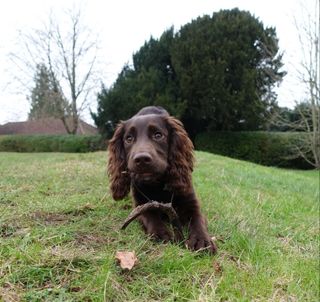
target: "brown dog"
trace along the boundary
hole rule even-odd
[[[213,253],[217,250],[209,235],[205,220],[200,211],[199,202],[195,194],[192,183],[192,175],[194,161],[193,152],[193,145],[180,121],[169,115],[167,111],[160,107],[150,106],[142,109],[130,119],[118,125],[113,137],[109,143],[109,157],[108,172],[110,177],[112,194],[115,201],[124,198],[131,189],[136,206],[146,203],[152,200],[167,203],[171,202],[179,217],[182,224],[188,226],[189,234],[187,242],[188,248],[195,250],[206,249]],[[164,241],[172,240],[172,234],[166,226],[165,219],[162,214],[156,211],[151,210],[141,215],[140,219],[147,234]]]

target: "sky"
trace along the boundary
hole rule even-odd
[[[27,99],[27,92],[13,84],[13,69],[8,57],[8,53],[17,51],[18,31],[22,31],[40,27],[46,19],[51,11],[58,16],[69,7],[81,5],[85,20],[87,26],[99,34],[100,48],[100,66],[103,70],[103,81],[107,87],[111,86],[124,65],[131,62],[132,56],[151,36],[158,38],[167,29],[172,26],[177,30],[183,25],[200,16],[209,15],[222,9],[230,9],[237,7],[242,10],[246,10],[263,22],[264,26],[271,26],[276,28],[280,49],[283,54],[284,69],[288,73],[277,90],[278,96],[278,103],[282,106],[292,107],[295,101],[302,100],[304,93],[303,88],[297,81],[296,68],[300,63],[302,54],[294,19],[301,21],[303,17],[301,6],[313,9],[314,0],[270,0],[266,1],[248,0],[163,0],[159,1],[151,0],[90,0],[86,1],[62,0],[14,0],[6,1],[2,0],[0,4],[0,125],[9,122],[26,120],[30,105]],[[95,96],[91,101],[91,110],[95,111],[96,107]],[[87,113],[84,117],[87,121],[92,123]],[[63,20],[60,21],[63,27]]]

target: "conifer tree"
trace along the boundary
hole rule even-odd
[[[35,85],[31,92],[29,99],[31,103],[31,107],[28,118],[31,120],[39,119],[49,117],[62,118],[66,116],[66,112],[68,112],[68,103],[65,99],[55,80],[54,75],[50,74],[48,68],[43,64],[38,64],[36,74],[34,78]]]

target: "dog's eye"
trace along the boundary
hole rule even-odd
[[[154,133],[153,138],[156,140],[160,140],[163,136],[164,135],[160,132],[158,131]]]
[[[127,144],[131,144],[132,143],[134,139],[133,135],[128,135],[125,137],[125,141]]]

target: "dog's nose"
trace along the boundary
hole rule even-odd
[[[139,166],[144,165],[150,165],[152,161],[152,158],[150,154],[146,152],[142,152],[135,154],[135,156],[133,158],[134,163]]]

